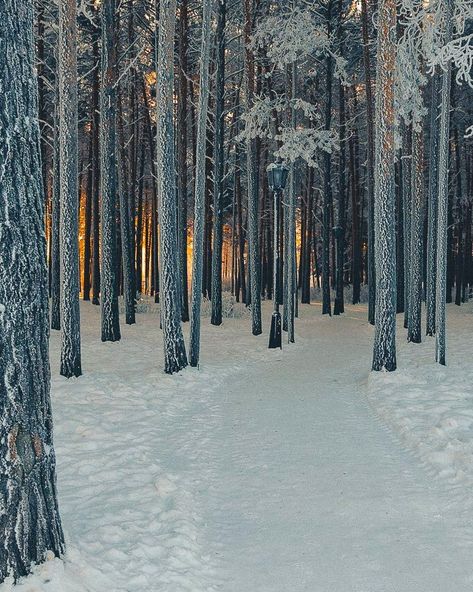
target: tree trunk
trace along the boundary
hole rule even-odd
[[[2,108],[0,112],[0,144],[9,150],[2,150],[2,181],[0,185],[0,320],[0,415],[0,496],[2,508],[0,514],[0,535],[2,550],[0,554],[0,583],[10,576],[15,580],[31,571],[33,564],[45,561],[48,550],[59,556],[65,551],[64,540],[58,511],[50,397],[50,378],[48,344],[48,277],[44,228],[44,206],[38,122],[38,90],[34,67],[33,18],[33,3],[29,1],[4,0],[0,22],[0,43],[3,57],[0,61],[0,86],[2,90]]]
[[[375,257],[374,248],[375,244],[374,231],[374,164],[375,160],[374,151],[374,119],[371,74],[370,41],[368,24],[370,15],[368,13],[368,0],[361,0],[362,31],[363,43],[363,59],[365,79],[366,103],[367,139],[367,183],[366,187],[367,191],[368,211],[368,277],[368,320],[373,325],[375,321],[375,307],[376,297],[375,288],[376,284],[375,275]]]
[[[177,215],[174,152],[173,100],[174,86],[174,42],[176,11],[176,0],[161,0],[160,9],[157,72],[157,141],[157,173],[159,201],[158,205],[160,230],[161,274],[160,298],[165,358],[165,372],[171,374],[179,371],[187,365],[187,359],[180,320],[181,310],[178,287],[177,228]],[[155,7],[157,12],[158,6],[156,0]]]
[[[439,165],[437,225],[437,242],[436,265],[437,274],[436,281],[436,361],[442,365],[446,365],[446,300],[447,278],[447,234],[449,201],[448,196],[449,147],[450,121],[451,61],[442,75],[440,120],[439,155]],[[452,36],[453,22],[453,0],[445,0],[445,43],[449,42]]]
[[[322,314],[331,314],[330,268],[330,229],[331,211],[333,206],[332,201],[332,158],[331,154],[327,150],[324,154],[324,194],[323,198],[322,261]],[[325,130],[329,132],[331,128],[332,112],[333,70],[333,58],[329,54],[326,59],[326,94],[325,117]],[[327,6],[327,34],[329,38],[332,31],[331,21],[333,0],[329,0]]]
[[[412,153],[411,180],[412,192],[410,213],[411,217],[411,233],[410,238],[411,244],[410,248],[411,256],[410,265],[409,298],[408,341],[420,344],[422,338],[421,323],[423,259],[424,242],[423,238],[424,220],[424,202],[423,137],[422,124],[418,122],[419,128],[414,128],[412,135]]]
[[[179,89],[178,122],[177,126],[178,132],[178,200],[178,247],[180,267],[181,320],[185,322],[189,321],[187,247],[187,191],[188,177],[187,172],[188,128],[187,124],[188,82],[188,60],[187,56],[188,46],[188,0],[181,0],[179,27]]]
[[[226,12],[226,0],[218,0],[218,10],[216,36],[217,53],[216,62],[215,117],[215,151],[214,160],[215,164],[214,181],[214,200],[213,207],[214,211],[212,261],[212,302],[211,323],[217,326],[222,324],[222,257],[223,235],[223,201],[224,151],[224,109],[225,103],[224,99],[225,87],[225,34]]]
[[[258,186],[255,169],[256,165],[255,158],[256,154],[255,141],[251,139],[247,141],[247,161],[248,209],[249,269],[252,323],[252,335],[262,334],[260,275],[258,224]],[[245,63],[244,68],[245,72],[247,109],[252,107],[255,89],[255,74],[254,57],[250,45],[252,32],[253,14],[253,0],[244,0],[244,31]]]
[[[103,0],[101,8],[102,43],[101,70],[102,77],[100,93],[100,103],[101,123],[100,127],[101,195],[101,223],[102,227],[101,248],[101,307],[102,341],[116,341],[120,339],[118,300],[116,207],[116,96],[117,67],[116,60],[117,39],[116,30],[116,5],[115,0]]]
[[[99,99],[99,87],[100,83],[99,72],[100,61],[99,50],[99,43],[100,31],[94,32],[93,49],[94,63],[96,67],[94,72],[92,94],[92,106],[93,112],[91,133],[93,134],[94,142],[94,157],[92,165],[93,169],[93,192],[92,215],[92,236],[93,240],[92,261],[92,304],[99,305],[100,283],[100,202],[99,198],[100,182],[100,160],[99,137],[100,132]]]
[[[382,370],[391,371],[396,369],[396,248],[395,225],[395,178],[394,161],[395,153],[394,130],[394,84],[396,37],[396,0],[380,0],[378,10],[377,78],[376,101],[376,146],[374,210],[375,228],[375,265],[376,287],[375,334],[372,369],[376,371]]]
[[[339,129],[340,149],[339,172],[338,224],[336,239],[337,241],[336,272],[336,295],[334,305],[334,315],[338,315],[344,312],[344,266],[345,244],[346,220],[346,127],[345,104],[345,88],[341,81],[339,87]],[[338,15],[339,20],[338,27],[338,36],[341,47],[340,49],[342,56],[344,52],[343,10],[343,2],[340,0],[339,4]]]
[[[131,191],[129,180],[125,173],[125,159],[126,157],[124,149],[126,145],[123,127],[123,113],[121,96],[119,93],[118,98],[119,115],[116,153],[121,156],[118,163],[118,180],[119,198],[122,265],[123,271],[123,288],[126,324],[130,325],[135,324],[135,295],[134,266],[132,230],[132,225],[129,196]]]
[[[200,76],[198,112],[196,159],[196,176],[194,205],[195,209],[194,218],[191,308],[191,324],[189,354],[189,361],[191,366],[197,366],[199,361],[200,347],[200,323],[202,292],[203,263],[205,208],[207,130],[207,120],[209,93],[209,74],[211,19],[211,0],[204,0],[203,6],[202,35],[200,61],[201,65]]]
[[[50,283],[51,299],[51,329],[56,330],[61,330],[61,308],[60,297],[61,289],[60,285],[61,281],[60,276],[60,213],[59,148],[58,109],[56,110],[54,129],[54,141],[52,200],[51,247],[51,279]]]
[[[79,308],[79,272],[78,227],[79,192],[78,179],[78,106],[77,83],[77,43],[76,0],[69,0],[59,4],[59,35],[58,39],[59,49],[59,164],[60,186],[60,232],[61,288],[61,332],[62,341],[60,374],[68,378],[81,375],[80,313]]]
[[[431,79],[430,132],[429,173],[428,200],[427,262],[426,283],[426,334],[432,337],[435,333],[435,311],[436,305],[435,296],[436,276],[437,226],[438,172],[439,128],[438,120],[439,108],[438,102],[439,96],[439,84],[440,76],[436,69]]]

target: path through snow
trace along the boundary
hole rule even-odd
[[[220,329],[203,325],[203,367],[171,377],[162,374],[162,350],[156,314],[139,315],[137,327],[123,327],[123,340],[115,345],[100,343],[98,307],[83,305],[84,377],[69,381],[57,376],[58,334],[52,335],[53,386],[60,501],[69,548],[65,563],[52,559],[16,588],[18,592],[446,592],[470,592],[473,588],[472,522],[466,522],[444,481],[432,477],[371,412],[365,397],[372,339],[364,308],[350,307],[343,318],[322,318],[318,306],[302,307],[296,344],[281,351],[267,351],[267,335],[255,338],[248,334],[248,319],[228,320]],[[5,583],[0,592],[11,590]]]

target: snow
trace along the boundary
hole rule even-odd
[[[58,375],[60,336],[56,331],[51,336],[56,455],[58,460],[59,498],[68,547],[64,561],[52,558],[14,588],[16,592],[213,592],[391,592],[467,592],[473,588],[471,491],[473,436],[471,343],[472,306],[448,307],[450,366],[442,369],[433,363],[434,338],[421,345],[402,343],[406,333],[399,327],[399,372],[369,375],[373,330],[366,320],[366,306],[348,306],[346,315],[322,318],[320,305],[301,306],[296,326],[296,343],[280,351],[266,349],[271,303],[264,303],[265,334],[253,338],[248,317],[226,319],[220,328],[203,321],[201,369],[188,368],[173,376],[165,375],[159,316],[151,312],[138,314],[136,326],[124,326],[120,343],[100,342],[100,308],[84,302],[81,307],[84,376],[68,380]],[[10,592],[14,586],[6,582],[0,592]]]
[[[445,478],[452,488],[465,495],[465,504],[470,496],[468,490],[473,484],[473,395],[471,387],[473,380],[473,369],[471,365],[472,346],[470,336],[473,321],[470,304],[461,308],[450,306],[447,332],[448,346],[448,366],[444,367],[435,363],[435,338],[429,338],[422,344],[403,344],[399,352],[400,373],[371,375],[369,381],[369,400],[381,418],[397,432],[404,443],[414,450],[431,471]]]

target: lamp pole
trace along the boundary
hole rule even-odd
[[[279,206],[280,194],[279,190],[275,188],[273,199],[273,314],[272,316],[269,348],[282,348],[281,317],[279,309],[279,288],[280,280],[279,276],[280,268],[280,257],[279,248],[280,236],[279,238],[280,229],[279,218],[280,210]]]
[[[279,308],[280,262],[280,222],[279,218],[280,210],[280,199],[287,180],[288,173],[288,169],[280,163],[273,163],[267,169],[269,185],[274,194],[273,199],[273,303],[273,310],[269,342],[269,349],[282,348],[281,316]]]

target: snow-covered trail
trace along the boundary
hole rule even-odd
[[[473,588],[473,534],[471,514],[465,502],[457,503],[446,483],[430,474],[373,413],[365,397],[373,338],[364,307],[349,307],[342,318],[323,318],[317,305],[302,307],[294,344],[282,350],[267,350],[267,334],[255,338],[249,332],[249,318],[227,319],[222,327],[211,327],[205,318],[202,325],[202,368],[164,376],[158,314],[139,314],[137,326],[122,326],[122,342],[101,344],[98,307],[81,303],[84,377],[71,381],[58,376],[59,333],[51,335],[52,382],[60,507],[68,545],[65,561],[50,560],[15,588],[14,592],[354,592],[471,592]],[[472,357],[468,328],[462,344],[466,361]],[[457,392],[453,369],[445,388]],[[467,326],[467,316],[455,316],[457,326]],[[422,402],[417,383],[412,400]],[[0,592],[13,592],[9,583],[0,586]],[[396,380],[392,377],[385,388],[396,389]],[[271,303],[265,303],[267,329]]]
[[[365,316],[351,309],[343,319],[306,319],[298,327],[299,342],[291,351],[273,352],[273,360],[244,369],[225,391],[221,404],[225,427],[214,436],[214,452],[220,464],[216,494],[221,507],[207,506],[207,518],[212,536],[220,542],[226,573],[225,592],[310,592],[459,592],[473,589],[471,530],[467,530],[442,484],[430,477],[415,458],[400,445],[372,414],[363,395],[371,349],[371,330],[364,320]]]

